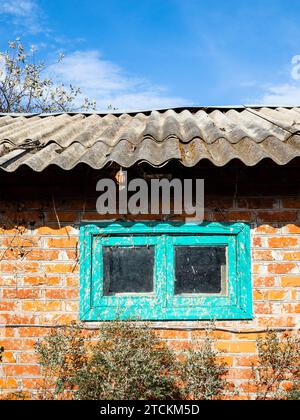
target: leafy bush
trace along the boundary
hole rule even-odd
[[[38,344],[37,350],[48,377],[55,377],[55,386],[54,397],[59,398],[64,397],[68,394],[71,398],[83,400],[120,400],[131,399],[135,400],[152,399],[158,400],[167,399],[176,399],[181,397],[179,389],[176,383],[175,374],[177,366],[171,351],[161,343],[155,334],[150,329],[143,326],[135,326],[130,323],[113,322],[103,325],[97,335],[93,334],[86,335],[80,327],[75,325],[61,330],[55,331],[42,343]]]
[[[254,380],[257,390],[257,400],[280,399],[292,399],[300,395],[299,378],[300,380],[300,342],[299,338],[288,335],[282,337],[272,330],[264,337],[257,340],[259,361],[257,366],[253,367],[253,374]],[[285,387],[285,383],[289,384],[290,391],[286,391]]]
[[[157,334],[148,326],[144,324],[135,324],[131,322],[114,322],[103,324],[97,333],[87,332],[79,325],[75,325],[62,329],[56,329],[42,342],[37,345],[37,349],[44,372],[45,378],[45,385],[40,397],[44,399],[114,400],[149,400],[200,399],[212,399],[222,396],[227,384],[224,378],[227,372],[227,367],[216,359],[218,355],[213,349],[213,342],[207,337],[201,345],[199,350],[189,351],[180,357],[158,338]]]
[[[196,400],[211,400],[223,396],[229,385],[226,379],[226,375],[228,374],[228,368],[225,363],[218,361],[218,354],[214,349],[213,342],[210,337],[209,332],[206,333],[203,343],[200,343],[199,350],[193,349],[187,352],[185,361],[182,364],[182,378],[185,385],[185,393],[187,397]]]

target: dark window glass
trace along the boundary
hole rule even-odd
[[[106,296],[118,294],[135,294],[152,293],[154,290],[154,247],[148,247],[104,247],[104,295]]]
[[[226,276],[226,248],[218,247],[179,247],[175,247],[175,262],[176,266],[175,295],[188,294],[219,294],[224,291]]]

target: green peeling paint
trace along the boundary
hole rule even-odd
[[[253,318],[252,303],[250,228],[247,224],[207,223],[201,225],[187,224],[152,223],[109,223],[107,224],[85,224],[81,226],[80,245],[80,320],[85,321],[108,321],[117,319],[124,320],[129,319],[161,321],[173,320],[248,320]],[[225,246],[228,251],[228,268],[227,281],[225,293],[218,295],[207,294],[191,296],[174,296],[174,246]],[[103,279],[103,246],[120,246],[124,247],[143,246],[155,246],[154,293],[148,295],[104,296]]]

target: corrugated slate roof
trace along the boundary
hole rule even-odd
[[[207,159],[217,166],[223,166],[234,159],[238,159],[248,166],[253,166],[268,157],[281,166],[300,156],[300,108],[252,107],[254,108],[237,108],[194,108],[109,114],[66,114],[44,115],[0,115],[0,168],[8,172],[12,172],[25,165],[39,172],[51,165],[56,165],[65,170],[70,170],[79,164],[84,163],[95,169],[100,169],[113,162],[125,168],[130,167],[139,162],[147,162],[154,166],[161,166],[174,159],[179,161],[187,167],[192,167],[202,160]]]

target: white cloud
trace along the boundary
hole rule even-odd
[[[286,106],[300,106],[300,55],[295,55],[291,61],[291,68],[290,72],[289,77],[286,83],[276,84],[271,84],[264,87],[264,91],[263,96],[258,100],[259,104],[271,105]]]
[[[286,83],[288,84],[276,85],[268,87],[266,92],[263,97],[260,101],[260,103],[272,105],[289,106],[300,106],[300,83]]]
[[[102,58],[101,54],[97,51],[78,51],[66,56],[63,62],[54,65],[50,67],[49,72],[57,83],[62,82],[66,84],[72,84],[77,87],[81,88],[82,92],[91,99],[96,99],[98,109],[106,109],[110,105],[119,109],[144,109],[170,107],[188,105],[185,99],[168,95],[165,88],[151,85],[148,81],[142,80],[126,74],[124,70],[113,63]]]
[[[18,2],[9,0],[10,1],[5,1],[0,4],[0,13],[6,14],[10,14],[16,16],[27,16],[35,12],[36,6],[35,2],[31,0],[19,0]]]
[[[5,19],[10,18],[11,23],[15,25],[16,27],[25,29],[30,33],[36,33],[41,31],[40,18],[40,10],[36,0],[2,0],[0,4],[0,19],[2,15]]]

